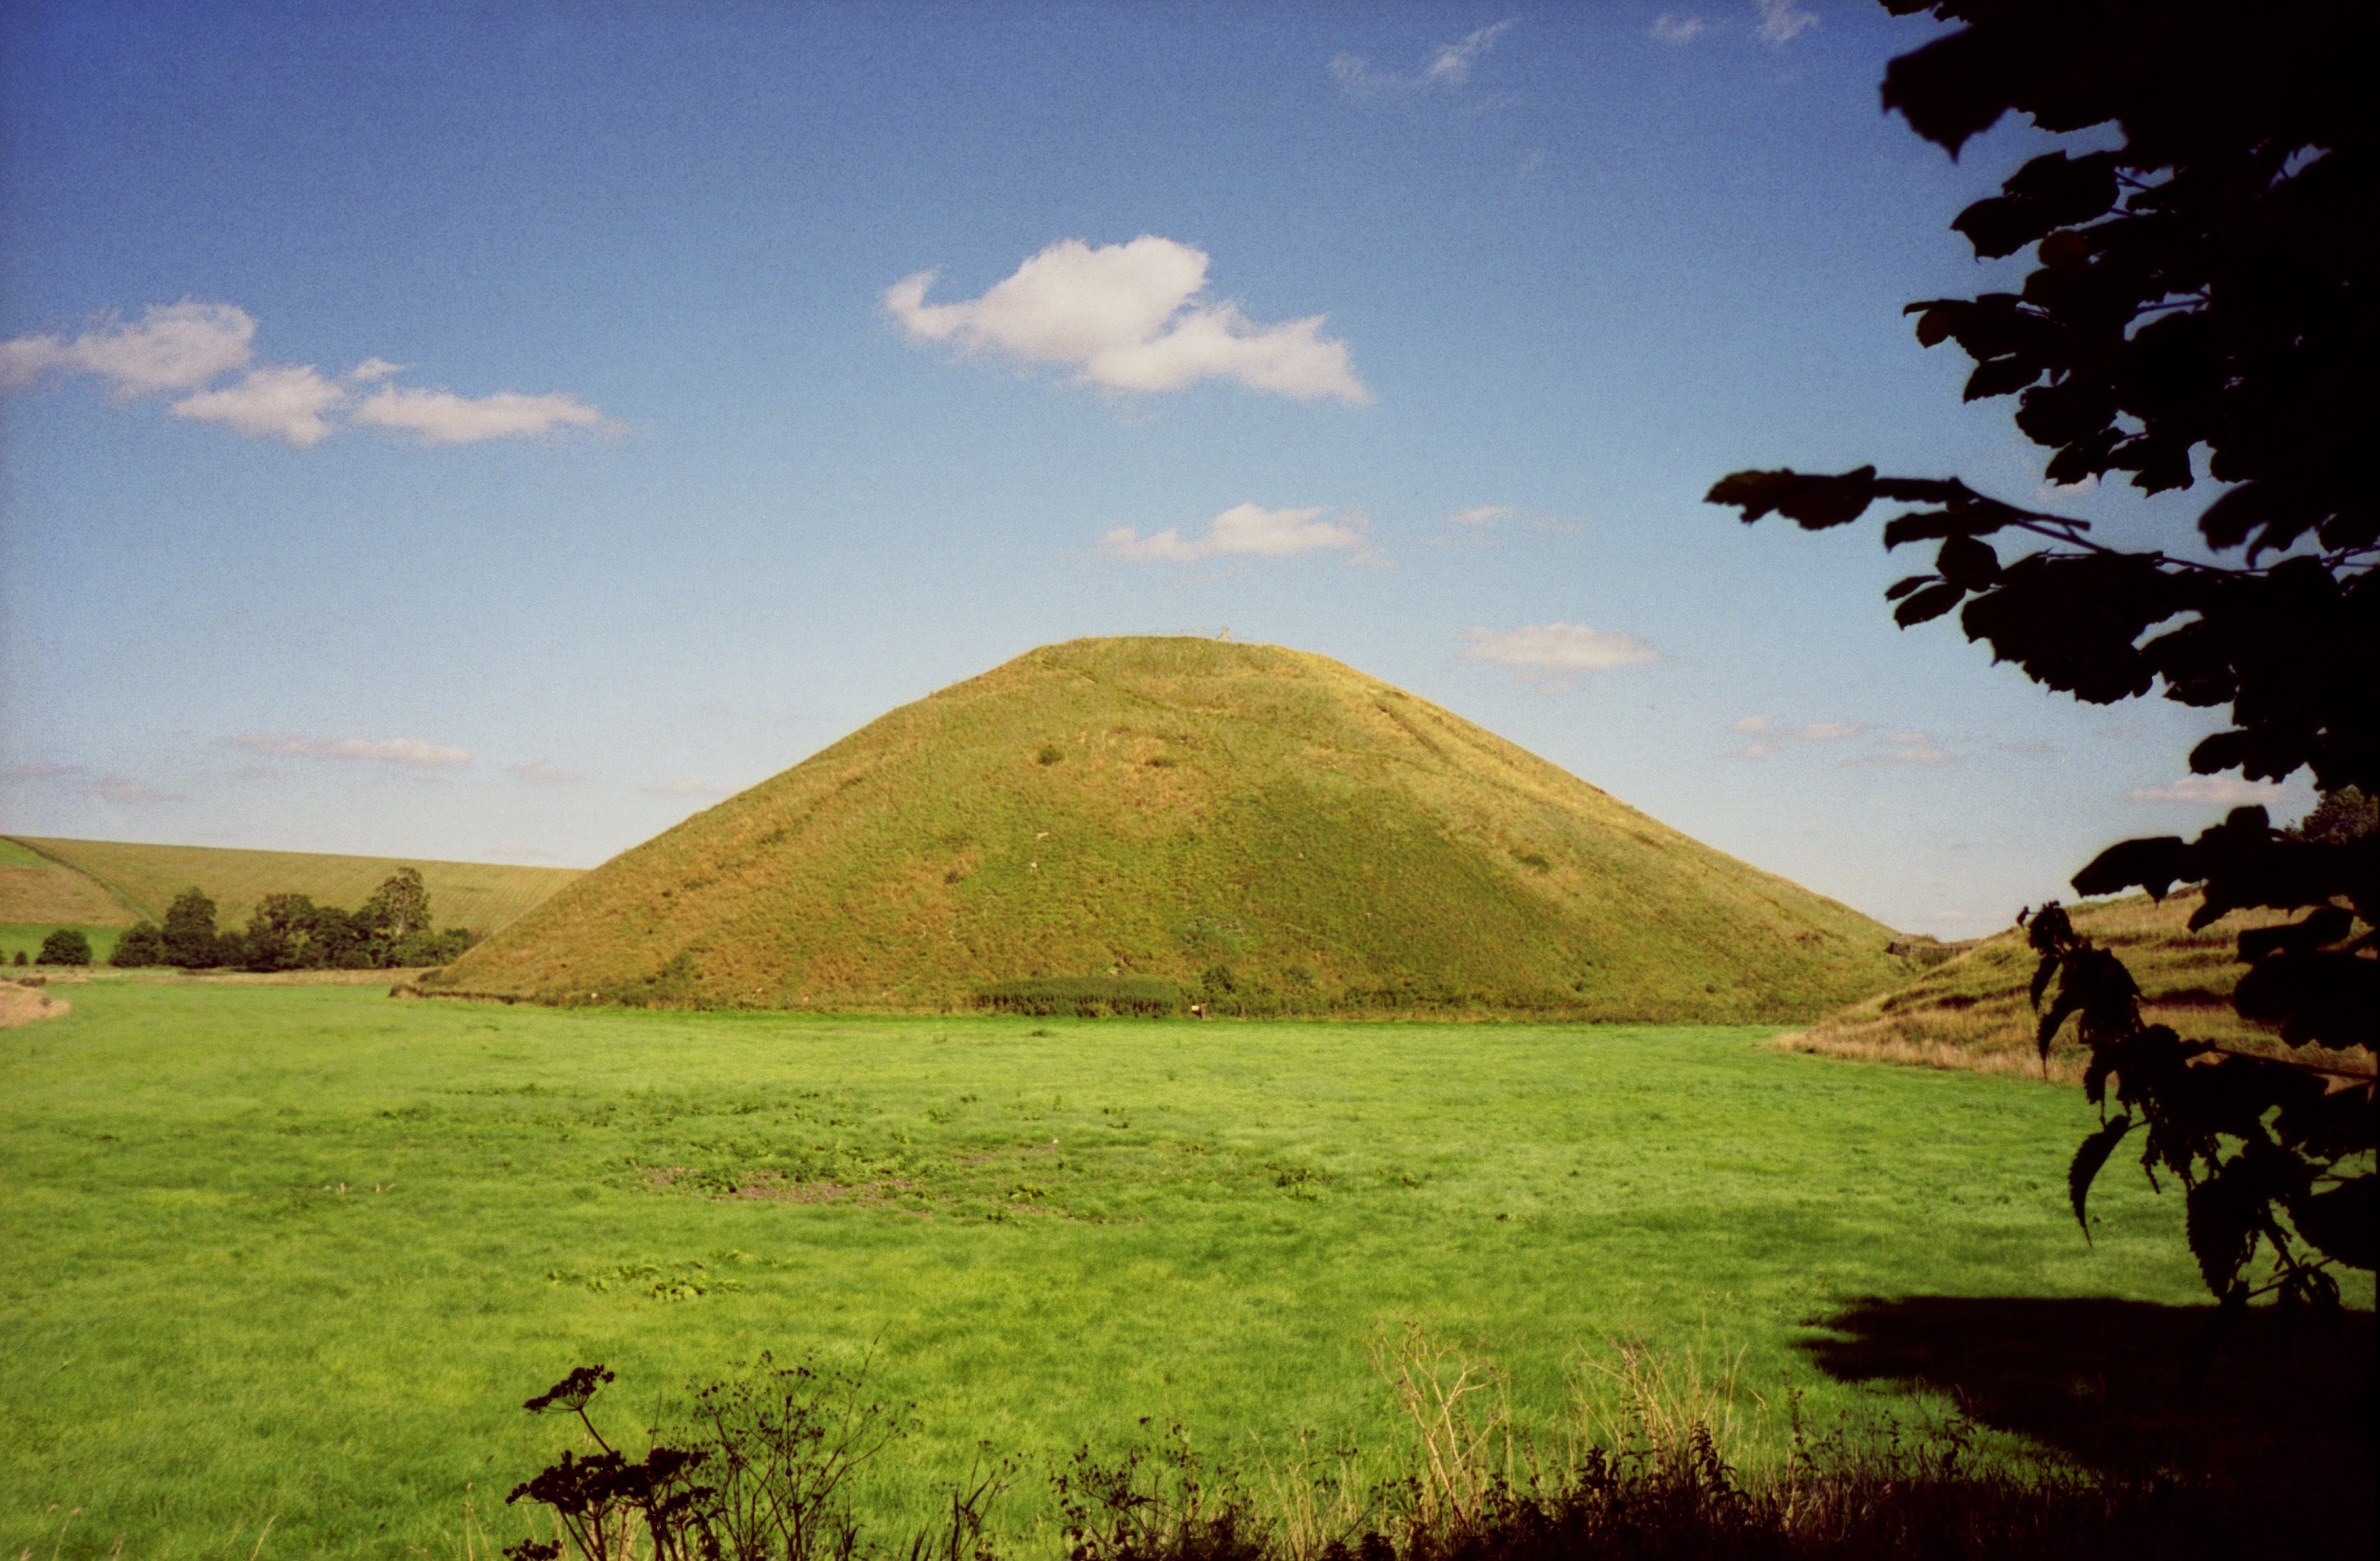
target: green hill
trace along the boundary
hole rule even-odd
[[[438,925],[492,932],[514,920],[580,874],[575,869],[17,836],[0,838],[0,923],[122,927],[142,918],[160,922],[175,896],[195,884],[217,903],[218,926],[243,925],[256,902],[268,893],[304,892],[318,902],[356,908],[393,872],[407,865],[421,871]]]
[[[1286,649],[1182,638],[1118,638],[1050,646],[896,710],[805,761],[594,870],[425,984],[430,991],[569,1001],[908,1010],[968,1007],[997,983],[1062,977],[1155,991],[1164,982],[1240,1010],[1409,1011],[1465,1008],[1670,1021],[1805,1017],[1904,979],[1911,967],[1885,951],[1891,931],[1852,910],[1709,849],[1452,714],[1325,658]]]

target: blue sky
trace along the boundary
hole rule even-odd
[[[1714,478],[1748,465],[1952,473],[2021,501],[2040,498],[2039,462],[1998,402],[1961,405],[1965,358],[1916,347],[1899,306],[2000,282],[1945,225],[2040,139],[2005,125],[1952,162],[1876,109],[1881,68],[1933,26],[1819,0],[1510,6],[230,6],[181,2],[0,6],[0,825],[14,832],[592,865],[901,704],[1039,644],[1088,634],[1219,632],[1327,653],[1451,708],[1697,837],[1913,931],[1988,930],[2123,834],[2193,829],[2230,795],[2182,777],[2206,717],[2150,702],[2097,709],[2043,694],[1944,624],[1897,632],[1878,593],[1924,561],[1885,555],[1871,526],[1812,537],[1701,504]],[[2205,490],[2159,508],[2120,491],[2059,497],[2122,538],[2180,524]]]

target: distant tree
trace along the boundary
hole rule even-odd
[[[390,876],[356,914],[357,923],[367,931],[377,964],[397,963],[397,951],[414,934],[429,932],[432,924],[429,895],[419,869],[405,866]]]
[[[316,906],[308,941],[314,968],[357,969],[373,967],[380,962],[370,929],[361,923],[357,914],[332,905]]]
[[[1883,103],[1951,153],[2011,111],[2057,134],[2114,124],[2120,141],[2037,156],[1952,223],[1984,259],[2034,251],[2022,290],[1911,304],[1921,345],[1956,344],[1976,361],[1966,399],[2018,394],[2017,428],[2053,453],[2046,474],[2069,486],[2121,473],[2148,494],[2192,486],[2197,451],[2224,490],[2166,551],[2110,547],[2078,521],[1981,495],[1956,479],[1739,471],[1710,490],[1750,522],[1775,512],[1814,531],[1855,521],[1877,500],[1915,506],[1884,525],[1884,544],[1937,543],[1934,565],[1887,592],[1904,628],[1960,610],[1962,629],[2043,685],[2096,704],[2155,693],[2192,708],[2229,707],[2229,726],[2197,744],[2192,770],[2277,780],[2306,768],[2330,798],[2379,795],[2380,517],[2365,471],[2364,399],[2370,352],[2369,131],[2359,8],[2333,0],[2286,0],[2252,6],[2200,0],[1941,0],[1932,14],[1964,26],[1889,64]],[[2374,1047],[2380,1039],[2380,837],[2334,827],[2354,805],[2329,802],[2299,831],[2276,830],[2263,807],[2242,807],[2196,839],[2133,839],[2107,849],[2072,879],[2083,895],[2203,884],[2194,929],[2252,906],[2300,914],[2292,923],[2240,934],[2237,1010],[2295,1046],[2362,1051],[2362,1063],[2246,1057],[2141,1021],[2139,990],[2119,959],[2081,935],[2055,903],[2030,919],[2042,1051],[2070,1017],[2092,1056],[2084,1086],[2103,1122],[2075,1154],[2068,1183],[2078,1220],[2094,1177],[2128,1133],[2142,1130],[2143,1168],[2171,1174],[2185,1190],[2188,1241],[2209,1288],[2229,1306],[2269,1292],[2287,1303],[2337,1302],[2334,1265],[2374,1266]],[[1882,0],[1897,15],[1929,9],[1924,0]],[[2249,1273],[2260,1250],[2274,1260],[2261,1285]],[[2004,559],[1989,537],[2030,550]]]
[[[110,956],[110,964],[121,968],[136,968],[159,965],[167,962],[162,934],[157,925],[143,919],[120,936]]]
[[[219,962],[223,950],[215,926],[216,904],[200,889],[194,886],[178,895],[167,911],[162,931],[163,962],[187,969],[212,968]]]
[[[319,911],[309,896],[299,893],[276,893],[264,896],[253,909],[245,933],[242,962],[250,970],[270,971],[311,968],[320,962],[312,942]]]
[[[80,929],[62,928],[52,932],[46,937],[40,951],[38,962],[45,965],[87,966],[92,962],[92,950],[87,937]]]
[[[15,951],[13,964],[19,967],[25,966],[28,962],[26,951],[20,949]]]
[[[2380,830],[2380,800],[2366,795],[2355,786],[2326,793],[2292,832],[2298,838],[2324,845],[2350,845]]]

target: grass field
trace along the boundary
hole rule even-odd
[[[2055,1365],[2090,1328],[2151,1334],[2204,1319],[2176,1198],[2154,1199],[2130,1173],[2103,1179],[2089,1247],[2065,1210],[2061,1172],[2087,1118],[2079,1095],[1992,1078],[1780,1054],[1764,1029],[866,1019],[570,1010],[388,1000],[371,987],[229,986],[107,977],[76,986],[72,1014],[0,1035],[0,1554],[51,1543],[66,1508],[83,1509],[60,1555],[242,1555],[270,1518],[269,1555],[456,1555],[466,1496],[504,1540],[521,1531],[499,1498],[561,1444],[563,1428],[515,1407],[577,1362],[615,1367],[614,1425],[633,1426],[662,1394],[760,1349],[876,1355],[875,1383],[919,1415],[868,1500],[891,1511],[958,1468],[979,1435],[1030,1459],[1135,1435],[1137,1416],[1176,1417],[1229,1461],[1305,1428],[1384,1446],[1391,1422],[1365,1352],[1376,1326],[1413,1319],[1503,1361],[1524,1422],[1560,1413],[1563,1357],[1627,1336],[1710,1362],[1741,1350],[1739,1409],[1753,1419],[1797,1388],[1819,1420],[1944,1403],[1900,1397],[1909,1334],[1934,1325],[1988,1342],[1994,1379],[1957,1380],[1987,1419],[2010,1366],[2046,1376],[2054,1410],[2107,1391],[2105,1364]],[[1026,1524],[1038,1488],[1026,1481],[1006,1520]]]
[[[126,930],[125,926],[44,921],[0,923],[0,962],[13,962],[16,953],[22,950],[30,962],[37,959],[44,940],[55,930],[78,927],[83,931],[92,949],[95,962],[103,964],[111,954],[117,938]]]
[[[219,927],[243,926],[257,901],[273,892],[301,892],[322,903],[353,910],[400,866],[420,869],[439,926],[468,926],[484,933],[505,926],[579,875],[577,869],[129,842],[19,837],[0,839],[0,921],[27,924],[55,916],[57,925],[128,925],[141,917],[160,922],[176,895],[196,884],[216,902]],[[68,915],[68,896],[82,914]],[[93,914],[93,905],[114,914]]]

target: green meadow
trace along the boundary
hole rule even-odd
[[[1125,1444],[1144,1416],[1181,1421],[1208,1455],[1251,1468],[1302,1429],[1385,1448],[1397,1430],[1366,1350],[1378,1330],[1415,1323],[1502,1364],[1519,1422],[1549,1428],[1565,1413],[1564,1361],[1622,1339],[1736,1367],[1738,1410],[1771,1427],[1793,1392],[1816,1422],[1939,1419],[1945,1398],[1840,1363],[1859,1335],[1930,1308],[2131,1304],[2144,1316],[2204,1300],[2180,1240],[2181,1204],[2111,1171],[2086,1245],[2065,1205],[2062,1173],[2088,1111],[2072,1088],[1785,1054],[1764,1046],[1772,1028],[809,1018],[390,1001],[376,987],[225,986],[113,978],[71,986],[71,1015],[0,1035],[0,1550],[50,1547],[72,1508],[60,1555],[242,1555],[269,1519],[268,1555],[460,1555],[466,1502],[503,1541],[526,1531],[500,1497],[563,1444],[565,1427],[516,1408],[576,1363],[612,1365],[611,1424],[632,1431],[688,1381],[763,1351],[871,1363],[872,1387],[914,1408],[917,1429],[883,1459],[865,1500],[897,1515],[963,1467],[980,1438],[1026,1461],[1007,1521],[1030,1525],[1044,1458]],[[2029,1446],[1986,1429],[2006,1457]]]

